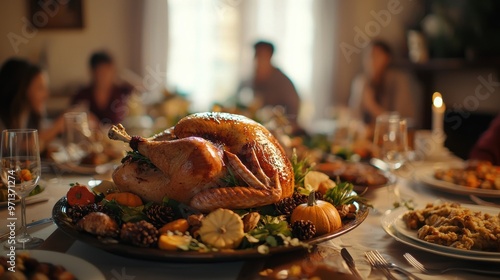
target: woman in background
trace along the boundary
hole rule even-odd
[[[43,151],[48,143],[64,130],[64,119],[61,117],[56,120],[53,126],[47,129],[42,129],[41,125],[45,112],[46,103],[49,96],[48,83],[47,75],[43,72],[41,68],[24,60],[13,58],[6,61],[2,66],[0,70],[0,130],[7,129],[23,129],[28,128],[37,129],[39,133],[40,150]]]
[[[103,124],[116,124],[122,122],[128,112],[127,103],[133,89],[132,85],[124,84],[116,84],[116,71],[114,62],[111,56],[105,52],[95,52],[91,57],[89,61],[92,79],[92,83],[81,90],[73,97],[72,104],[75,105],[84,103],[88,108],[89,112],[99,120]]]
[[[419,108],[418,95],[419,97],[418,87],[410,75],[396,69],[391,68],[392,51],[386,43],[378,40],[373,40],[364,53],[363,62],[363,72],[355,77],[352,84],[349,106],[355,113],[356,117],[360,118],[367,124],[374,124],[376,117],[386,112],[397,111],[403,118],[408,118],[409,126],[418,127],[419,121],[417,114]]]

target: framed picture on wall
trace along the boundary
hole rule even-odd
[[[27,0],[28,2],[29,19],[33,25],[35,27],[39,29],[83,29],[83,5],[82,0],[67,0],[63,1],[59,0]]]

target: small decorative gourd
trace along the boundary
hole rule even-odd
[[[325,201],[320,200],[316,200],[314,190],[309,195],[307,203],[301,204],[295,208],[292,214],[290,219],[292,224],[296,221],[303,220],[309,220],[313,223],[316,228],[316,236],[323,235],[334,231],[342,226],[341,218],[336,208],[331,204]]]
[[[105,199],[110,201],[114,200],[119,204],[123,206],[133,207],[137,207],[143,205],[143,203],[140,197],[135,194],[128,192],[118,192],[114,193],[106,194]]]
[[[208,214],[201,222],[202,224],[198,232],[203,242],[216,248],[221,249],[233,249],[239,246],[244,236],[244,228],[242,220],[237,214],[230,210],[226,209],[217,209]]]

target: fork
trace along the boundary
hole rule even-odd
[[[469,198],[474,202],[479,205],[488,206],[493,207],[500,208],[500,205],[498,204],[487,201],[484,200],[474,195],[469,195]]]
[[[405,253],[403,256],[408,262],[411,265],[415,268],[423,273],[431,275],[434,275],[443,274],[450,271],[459,271],[476,273],[485,274],[496,275],[500,275],[500,271],[493,271],[476,269],[463,267],[449,267],[445,269],[433,269],[427,268],[414,257],[409,253]]]
[[[387,267],[384,267],[380,265],[375,258],[371,253],[373,251],[369,251],[364,253],[369,262],[371,266],[375,268],[380,270],[386,277],[387,279],[392,280],[396,280],[396,279],[391,273]]]
[[[390,270],[394,270],[399,272],[403,274],[412,279],[418,280],[422,280],[421,279],[405,269],[402,268],[393,263],[388,262],[377,250],[373,250],[371,251],[365,252],[365,256],[369,259],[368,260],[373,267],[381,270],[388,279],[396,279],[390,272]]]

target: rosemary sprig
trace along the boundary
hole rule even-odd
[[[241,184],[237,176],[236,175],[228,165],[227,169],[228,171],[227,173],[221,180],[225,185],[229,187],[240,186]]]
[[[126,156],[122,159],[122,163],[127,160],[129,159],[134,162],[142,163],[147,164],[153,167],[155,167],[155,165],[151,162],[149,158],[148,158],[136,151],[128,151]]]
[[[292,167],[293,169],[295,182],[295,186],[298,187],[302,188],[304,187],[304,183],[305,177],[306,176],[308,172],[312,170],[314,166],[314,164],[310,163],[308,159],[306,158],[299,160],[295,149],[294,148],[291,160]]]
[[[354,187],[352,183],[346,182],[339,182],[336,187],[328,189],[323,199],[335,206],[350,204],[356,202],[370,206],[367,199],[363,197],[358,195],[353,191]]]

